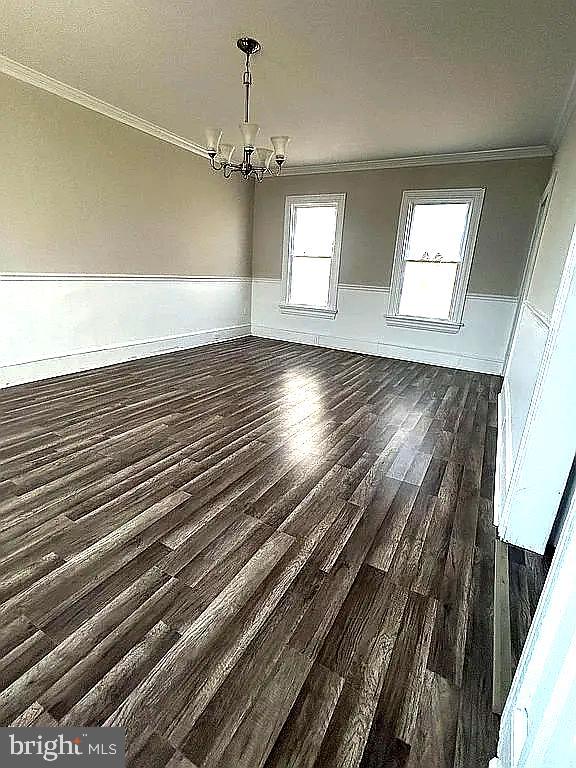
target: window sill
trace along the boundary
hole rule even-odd
[[[284,314],[299,315],[328,319],[334,319],[337,313],[337,308],[316,307],[304,305],[297,305],[282,303],[278,305],[280,312]]]
[[[451,321],[438,320],[414,317],[400,316],[396,314],[391,316],[386,316],[386,324],[395,326],[440,332],[451,333],[458,333],[464,324]]]

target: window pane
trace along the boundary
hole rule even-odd
[[[292,276],[290,290],[289,303],[323,307],[327,306],[328,301],[331,258],[294,257],[292,261]]]
[[[333,256],[336,229],[337,207],[333,206],[296,206],[294,211],[295,219],[293,245],[293,254],[299,256]]]
[[[414,204],[407,248],[405,254],[405,260],[460,261],[469,207],[469,203],[444,203],[422,204]]]
[[[440,319],[449,319],[450,308],[458,264],[453,262],[446,263],[419,261],[405,262],[405,268],[399,312],[402,315]]]

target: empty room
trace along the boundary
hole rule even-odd
[[[136,768],[576,768],[576,124],[576,9],[573,0],[387,3],[357,0],[185,2],[28,2],[4,0],[0,57],[0,765],[9,767],[54,763]]]

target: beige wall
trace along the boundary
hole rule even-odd
[[[517,295],[539,197],[549,177],[551,160],[547,158],[532,159],[434,166],[359,172],[347,172],[301,176],[287,176],[257,185],[255,200],[253,273],[257,277],[280,278],[281,270],[284,200],[286,195],[314,193],[347,192],[340,277],[340,283],[389,286],[390,281],[398,215],[403,190],[460,187],[487,187],[469,288],[470,292],[505,295]]]
[[[543,231],[539,250],[529,290],[529,299],[536,308],[550,316],[552,312],[572,234],[576,221],[576,112],[569,125],[555,159],[554,168],[557,174],[546,222]]]
[[[280,277],[284,199],[287,194],[347,192],[347,198],[340,282],[355,284],[389,285],[399,205],[403,189],[485,186],[487,190],[470,284],[472,293],[517,294],[537,201],[549,175],[550,160],[538,159],[287,177],[257,185],[255,199],[252,185],[238,181],[225,182],[208,168],[204,159],[5,75],[0,75],[0,156],[2,160],[0,179],[0,272],[162,274],[244,276],[251,272],[252,220],[254,216],[252,269],[255,276]],[[551,308],[569,235],[565,221],[576,195],[576,186],[569,181],[576,167],[576,129],[575,125],[558,157],[559,178],[533,286],[534,302],[546,312]]]
[[[224,182],[202,158],[5,75],[0,75],[0,212],[0,272],[168,274],[189,275],[243,276],[250,274],[253,186],[238,180]]]

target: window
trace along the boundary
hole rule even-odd
[[[285,207],[281,311],[294,314],[306,314],[333,319],[337,311],[337,291],[345,198],[345,194],[326,194],[322,195],[287,196]]]
[[[450,189],[439,190],[407,191],[403,193],[396,244],[393,269],[388,323],[405,326],[452,332],[456,332],[461,328],[466,290],[470,272],[485,189]]]

